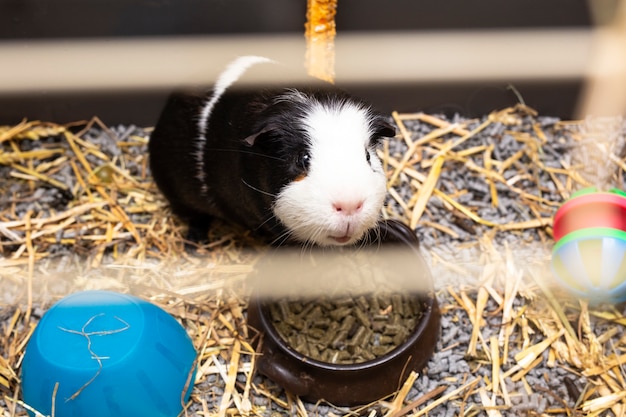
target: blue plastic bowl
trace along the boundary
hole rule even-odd
[[[22,366],[22,387],[24,403],[45,415],[51,415],[53,406],[55,417],[132,417],[175,417],[182,411],[183,403],[188,400],[194,381],[196,352],[186,331],[173,317],[157,306],[133,296],[105,291],[88,291],[74,294],[64,298],[50,308],[36,328],[27,346]]]
[[[559,282],[574,295],[596,302],[619,302],[626,301],[626,231],[609,228],[591,228],[578,230],[568,234],[557,242],[553,249],[552,260],[552,269]]]

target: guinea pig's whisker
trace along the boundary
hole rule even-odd
[[[311,238],[304,241],[300,249],[300,256],[304,258],[307,254],[312,253],[316,245],[315,241]]]
[[[273,215],[275,214],[270,214],[267,218],[254,229],[256,231],[260,230],[261,228],[277,216]]]
[[[259,230],[269,222],[274,219],[277,218],[275,214],[271,213],[265,220],[256,227],[254,229],[255,232]],[[271,243],[272,245],[276,243],[278,239],[279,239],[284,235],[286,234],[288,238],[290,236],[290,232],[288,231],[282,234]]]
[[[377,249],[380,249],[382,247],[382,243],[383,239],[381,236],[381,232],[378,228],[376,231],[376,235],[375,240],[376,238],[376,243]]]
[[[242,178],[241,181],[248,187],[253,190],[265,195],[275,198],[276,196],[276,195],[265,191],[260,189],[253,186],[247,182]]]
[[[367,233],[365,236],[365,239],[362,239],[362,247],[367,246],[371,246],[374,241],[377,243],[377,249],[380,249],[382,240],[381,230],[380,227],[374,226],[374,229],[372,234]]]
[[[307,249],[311,252],[316,245],[316,242],[320,240],[319,239],[322,234],[323,230],[320,228],[313,233],[311,235],[307,240],[305,244]]]
[[[369,235],[365,235],[365,237],[359,241],[356,247],[358,251],[364,250],[365,249],[371,244]]]
[[[262,157],[279,161],[284,162],[284,159],[276,156],[264,154],[258,152],[243,150],[236,149],[214,148],[209,148],[211,149],[206,149],[206,151],[225,152],[232,152],[244,154],[247,154],[255,156]]]
[[[321,227],[320,225],[315,231],[308,240],[308,242],[310,245],[311,251],[316,244],[316,243],[321,238],[325,237],[324,235],[326,232],[326,227]]]
[[[284,244],[288,242],[290,237],[292,234],[292,232],[288,230],[281,234],[270,243],[273,246],[281,247]]]

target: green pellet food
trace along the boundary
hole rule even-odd
[[[336,364],[351,364],[365,362],[386,354],[403,343],[416,326],[422,316],[422,305],[417,297],[406,296],[396,293],[380,293],[382,294],[360,295],[354,297],[344,296],[340,298],[322,297],[311,300],[295,298],[280,300],[268,305],[271,319],[275,328],[286,343],[302,355],[324,362]]]
[[[413,333],[424,312],[423,297],[416,294],[425,294],[423,282],[428,282],[427,270],[413,251],[408,248],[393,246],[385,250],[378,248],[349,250],[299,252],[268,259],[259,268],[260,272],[257,278],[257,286],[262,289],[265,283],[273,281],[272,292],[281,291],[267,299],[266,306],[273,326],[285,342],[297,352],[309,358],[333,364],[354,364],[368,361],[384,355],[400,345]]]

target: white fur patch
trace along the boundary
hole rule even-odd
[[[308,174],[304,179],[291,183],[284,188],[276,199],[274,211],[277,216],[292,233],[294,237],[302,241],[314,243],[324,246],[356,243],[378,220],[386,192],[386,182],[380,161],[373,149],[368,149],[370,144],[372,117],[368,109],[352,102],[338,102],[327,104],[313,102],[309,113],[301,122],[310,140],[311,159]],[[337,210],[338,205],[349,207],[362,206],[352,213]],[[367,161],[366,152],[370,152],[370,162]],[[294,99],[303,98],[294,95]]]
[[[199,132],[196,143],[196,152],[195,156],[196,162],[196,175],[203,187],[202,192],[207,193],[206,186],[204,168],[204,149],[206,140],[205,137],[208,121],[215,106],[221,97],[231,85],[237,81],[249,68],[257,64],[275,62],[268,58],[259,56],[243,56],[232,61],[218,78],[215,84],[211,95],[203,106],[198,119],[198,130]]]

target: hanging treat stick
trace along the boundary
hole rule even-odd
[[[336,33],[335,18],[337,4],[337,0],[308,0],[307,7],[307,21],[305,25],[305,36],[307,41],[306,64],[309,75],[333,83],[335,74],[334,72],[335,58],[334,38]]]

